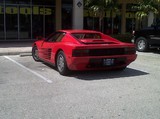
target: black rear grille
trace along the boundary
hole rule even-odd
[[[107,56],[122,55],[128,55],[135,54],[136,52],[135,48],[133,47],[126,47],[122,48],[107,48],[103,49],[105,48],[101,49],[77,49],[73,50],[72,55],[74,57],[79,57],[94,56]]]
[[[90,49],[89,52],[89,56],[106,56],[119,55],[124,55],[125,53],[125,49],[123,48],[113,48],[115,49],[111,48],[109,49]]]

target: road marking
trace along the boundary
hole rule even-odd
[[[34,74],[42,79],[48,83],[52,83],[52,81],[46,78],[32,70],[28,68],[14,60],[7,56],[4,56],[5,58],[11,61],[21,67]]]

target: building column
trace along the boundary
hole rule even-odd
[[[60,30],[62,27],[62,5],[61,1],[63,0],[56,0],[56,24],[55,22],[56,26],[56,30]]]
[[[73,24],[72,28],[75,29],[83,29],[83,0],[73,0]]]
[[[122,13],[121,24],[121,34],[125,34],[126,32],[126,3],[122,3],[122,8],[121,15]]]
[[[148,27],[152,25],[154,20],[154,16],[153,12],[149,12],[148,19]]]

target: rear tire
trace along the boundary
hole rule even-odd
[[[149,48],[148,42],[146,38],[144,37],[139,37],[138,39],[137,37],[136,43],[136,47],[137,51],[144,52],[146,52]]]
[[[66,60],[65,56],[63,51],[60,51],[57,56],[56,61],[56,65],[58,72],[62,75],[68,75],[69,71]]]

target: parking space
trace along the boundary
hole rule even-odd
[[[98,119],[152,119],[150,118],[156,119],[160,117],[160,86],[159,88],[160,81],[159,76],[160,78],[160,61],[160,55],[157,53],[138,53],[138,57],[136,61],[129,65],[127,69],[123,71],[94,71],[74,72],[67,76],[63,76],[58,73],[54,67],[48,65],[41,62],[35,62],[31,56],[21,57],[17,55],[13,56],[1,56],[0,59],[0,116],[4,119],[14,119],[12,118],[20,119],[24,118],[31,119]]]

